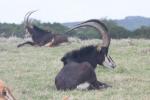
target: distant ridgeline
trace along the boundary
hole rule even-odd
[[[112,38],[118,39],[123,38],[146,38],[150,39],[150,18],[148,18],[137,16],[133,16],[131,17],[126,17],[125,19],[119,20],[110,20],[104,19],[102,20],[106,25],[108,28]],[[8,37],[15,36],[23,38],[25,36],[24,25],[22,24],[14,24],[4,23],[0,23],[0,37]],[[56,33],[64,34],[69,28],[81,22],[74,22],[59,24],[61,23],[42,23],[39,21],[36,20],[32,23],[34,24],[40,28],[48,30],[53,32]],[[67,33],[66,35],[74,37],[73,36],[83,39],[99,38],[99,35],[96,30],[95,30],[91,28],[82,28],[84,29],[79,29],[70,33]]]
[[[150,26],[150,18],[143,17],[139,16],[129,16],[124,19],[118,20],[114,20],[118,25],[123,27],[127,29],[132,31],[137,29],[141,27],[142,26]]]

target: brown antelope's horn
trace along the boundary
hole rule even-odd
[[[103,47],[109,47],[110,42],[110,38],[107,27],[106,28],[105,24],[98,20],[94,19],[90,20],[89,20],[81,23],[77,25],[71,29],[66,32],[67,33],[75,29],[82,27],[86,27],[87,26],[95,28],[102,36],[102,41],[103,39],[102,46]],[[99,49],[99,46],[98,47]]]

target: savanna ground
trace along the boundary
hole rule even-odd
[[[54,83],[55,77],[62,67],[63,65],[60,60],[63,55],[67,52],[77,48],[91,44],[96,44],[101,41],[98,40],[75,41],[70,44],[66,44],[58,46],[53,48],[43,47],[35,47],[27,46],[20,48],[16,48],[16,44],[24,42],[20,39],[11,38],[7,39],[3,38],[0,38],[0,79],[4,81],[11,89],[17,100],[61,100],[67,96],[73,100],[150,100],[150,40],[139,39],[112,40],[110,48],[110,54],[118,66],[113,70],[108,69],[101,66],[97,66],[96,71],[97,77],[99,81],[105,82],[113,86],[110,88],[101,90],[83,91],[79,90],[67,91],[57,91]]]

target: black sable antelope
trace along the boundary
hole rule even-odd
[[[59,44],[64,42],[68,42],[68,37],[60,34],[54,34],[51,32],[47,30],[44,30],[40,28],[35,25],[34,26],[31,22],[31,19],[29,19],[29,16],[33,13],[37,11],[31,11],[27,13],[24,18],[24,27],[27,33],[29,33],[31,35],[33,42],[29,41],[27,41],[18,45],[17,47],[20,47],[25,45],[26,44],[32,45],[33,46],[37,45],[38,46],[49,46],[47,47],[55,46],[59,45]]]
[[[68,31],[69,32],[75,29],[82,27],[87,27],[87,26],[95,28],[97,31],[101,33],[103,42],[102,41],[102,45],[98,45],[94,46],[93,45],[85,47],[83,47],[78,50],[74,50],[65,54],[65,55],[61,60],[64,64],[64,66],[60,71],[56,77],[55,80],[55,84],[57,89],[60,90],[69,90],[77,88],[96,89],[100,89],[109,87],[110,86],[105,83],[101,83],[103,82],[98,81],[94,70],[96,68],[97,64],[110,68],[114,68],[116,67],[115,63],[108,54],[109,47],[110,43],[110,36],[109,36],[107,27],[101,22],[98,20],[88,20],[76,26]]]

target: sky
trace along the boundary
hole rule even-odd
[[[34,18],[41,21],[42,22],[49,22],[53,23],[54,22],[58,22],[62,23],[67,22],[82,21],[90,19],[98,19],[102,18],[113,19],[122,19],[126,17],[127,16],[141,16],[150,17],[150,0],[0,0],[0,21],[1,23],[5,22],[10,23],[19,23],[23,22],[23,19],[25,15],[28,11],[34,10],[38,10],[39,11],[31,15],[31,18]]]

